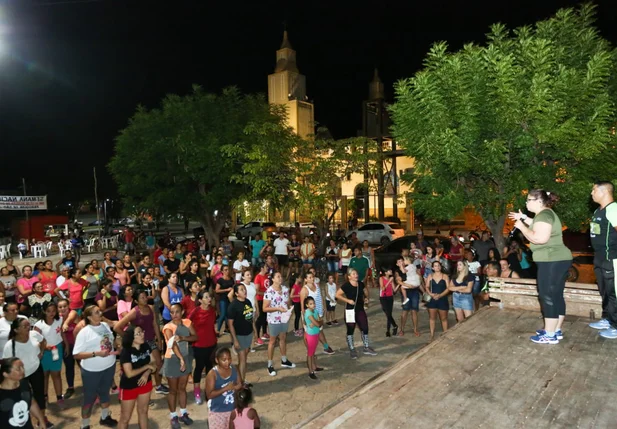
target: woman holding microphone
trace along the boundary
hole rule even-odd
[[[536,331],[536,335],[530,337],[531,341],[540,344],[558,344],[560,339],[563,339],[562,326],[565,316],[565,301],[563,294],[569,269],[572,263],[572,254],[563,242],[561,221],[551,207],[558,201],[558,197],[553,193],[540,189],[536,189],[529,192],[526,203],[527,210],[535,215],[533,219],[529,218],[520,211],[509,213],[509,218],[516,221],[514,226],[519,229],[529,241],[534,261],[537,266],[537,281],[538,291],[544,318],[544,328]]]

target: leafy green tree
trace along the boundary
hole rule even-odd
[[[504,243],[503,230],[507,211],[524,207],[527,190],[540,187],[555,192],[562,197],[557,209],[565,224],[574,229],[580,228],[589,216],[589,194],[592,182],[600,178],[614,179],[617,171],[614,131],[615,121],[615,84],[617,53],[594,27],[594,6],[584,5],[577,9],[562,9],[552,18],[510,32],[501,24],[493,24],[485,46],[467,44],[461,51],[449,53],[445,42],[435,43],[425,59],[424,68],[413,77],[401,80],[396,85],[396,102],[392,108],[395,136],[416,164],[415,174],[411,177],[413,206],[419,213],[431,218],[452,218],[470,204],[479,213],[501,247]]]
[[[108,166],[126,203],[156,215],[174,215],[181,213],[201,221],[210,244],[218,244],[219,235],[235,204],[249,195],[267,195],[274,192],[263,181],[256,184],[242,183],[232,179],[246,168],[245,163],[261,161],[243,158],[238,154],[244,151],[253,154],[258,153],[270,160],[273,151],[291,152],[296,141],[291,131],[284,124],[284,118],[278,108],[268,105],[262,96],[243,95],[235,88],[227,88],[220,94],[207,93],[195,85],[193,92],[185,96],[169,95],[162,102],[160,108],[149,110],[141,106],[116,139],[115,154]],[[274,188],[285,185],[284,179],[271,173],[269,185]],[[238,153],[227,150],[231,147],[238,148]]]
[[[254,162],[245,162],[242,172],[236,175],[235,180],[241,183],[253,185],[254,194],[251,199],[266,198],[271,205],[279,210],[294,210],[302,216],[309,219],[316,226],[323,245],[331,228],[333,219],[339,211],[342,197],[341,183],[351,174],[363,172],[366,166],[370,174],[374,174],[379,155],[376,150],[376,141],[364,138],[353,138],[337,140],[318,137],[314,140],[303,140],[297,137],[293,151],[286,150],[285,153],[271,153],[264,157],[264,150],[281,150],[255,145],[249,151],[234,147],[226,148],[231,155]],[[271,176],[273,158],[275,161],[275,178]],[[280,187],[271,187],[278,179]],[[318,132],[318,136],[326,133]]]

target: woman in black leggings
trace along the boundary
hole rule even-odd
[[[565,318],[566,305],[563,294],[568,271],[572,263],[572,255],[569,249],[563,244],[562,225],[559,218],[551,208],[559,199],[555,194],[541,189],[536,189],[528,193],[526,205],[528,211],[535,214],[533,220],[520,211],[509,213],[510,219],[516,220],[515,227],[519,229],[530,242],[533,258],[537,266],[537,278],[538,292],[544,318],[544,328],[537,330],[535,335],[530,338],[533,342],[541,344],[556,344],[563,338],[562,325]]]
[[[395,285],[392,269],[387,269],[380,277],[379,284],[380,282],[380,302],[387,319],[387,326],[386,337],[391,337],[390,329],[392,325],[393,328],[393,335],[397,336],[398,327],[392,315],[393,313],[394,295],[398,289],[398,285]]]
[[[347,271],[348,279],[337,292],[336,299],[341,302],[346,304],[345,316],[345,320],[347,332],[347,343],[350,350],[350,355],[351,359],[357,359],[358,355],[354,346],[354,335],[356,324],[361,331],[361,335],[364,347],[362,352],[367,355],[378,355],[369,345],[368,330],[368,321],[364,306],[369,304],[369,292],[365,287],[364,283],[359,280],[357,271],[351,267]]]

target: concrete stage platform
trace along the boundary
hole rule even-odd
[[[315,428],[432,428],[617,428],[617,341],[600,338],[597,331],[588,327],[589,318],[567,317],[564,327],[565,338],[557,345],[536,345],[528,339],[542,324],[540,313],[491,307],[482,309],[470,319],[456,327],[326,409],[314,415],[298,427]]]

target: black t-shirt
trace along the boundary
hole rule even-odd
[[[617,207],[617,203],[613,202],[604,207],[596,209],[590,222],[590,235],[591,243],[595,252],[594,259],[597,265],[605,260],[609,261],[617,258],[617,232],[615,229],[617,225],[610,221],[609,218],[614,220]]]
[[[345,282],[341,287],[344,293],[346,298],[355,301],[355,310],[357,311],[364,310],[364,286],[363,282],[359,281],[357,287],[352,286],[349,282]],[[346,309],[354,309],[354,304],[346,303]]]
[[[183,277],[185,288],[188,291],[193,283],[197,280],[200,284],[201,282],[201,278],[198,274],[194,274],[190,272],[184,274]]]
[[[120,364],[131,363],[133,369],[139,369],[149,364],[151,360],[150,355],[151,350],[148,344],[144,342],[138,350],[133,347],[127,348],[123,348],[120,354]],[[134,389],[138,387],[138,381],[142,376],[144,374],[139,374],[135,377],[129,378],[122,373],[120,383],[120,388],[125,389]]]
[[[30,416],[30,410],[32,399],[30,388],[27,379],[23,378],[18,388],[11,390],[0,389],[0,419],[1,427],[29,429],[33,429],[32,422]]]
[[[253,334],[253,314],[254,310],[250,300],[246,299],[242,302],[236,299],[231,302],[227,311],[227,320],[233,320],[233,325],[237,335],[245,336]]]
[[[218,283],[220,285],[220,289],[226,289],[231,288],[235,285],[235,281],[232,279],[226,280],[222,277],[217,280],[217,285]],[[228,295],[227,297],[228,292],[224,292],[226,293],[220,293],[216,294],[219,296],[219,301],[224,301],[229,302]]]
[[[141,264],[138,268],[138,272],[142,277],[146,275],[147,273],[148,268],[152,267],[150,266],[152,265],[147,265]]]
[[[64,265],[70,268],[71,269],[75,268],[76,266],[75,258],[73,257],[69,258],[63,258],[62,261],[62,265]]]
[[[179,270],[180,264],[180,260],[175,259],[171,260],[170,259],[166,259],[163,264],[165,268],[166,268],[171,272],[176,272]]]

